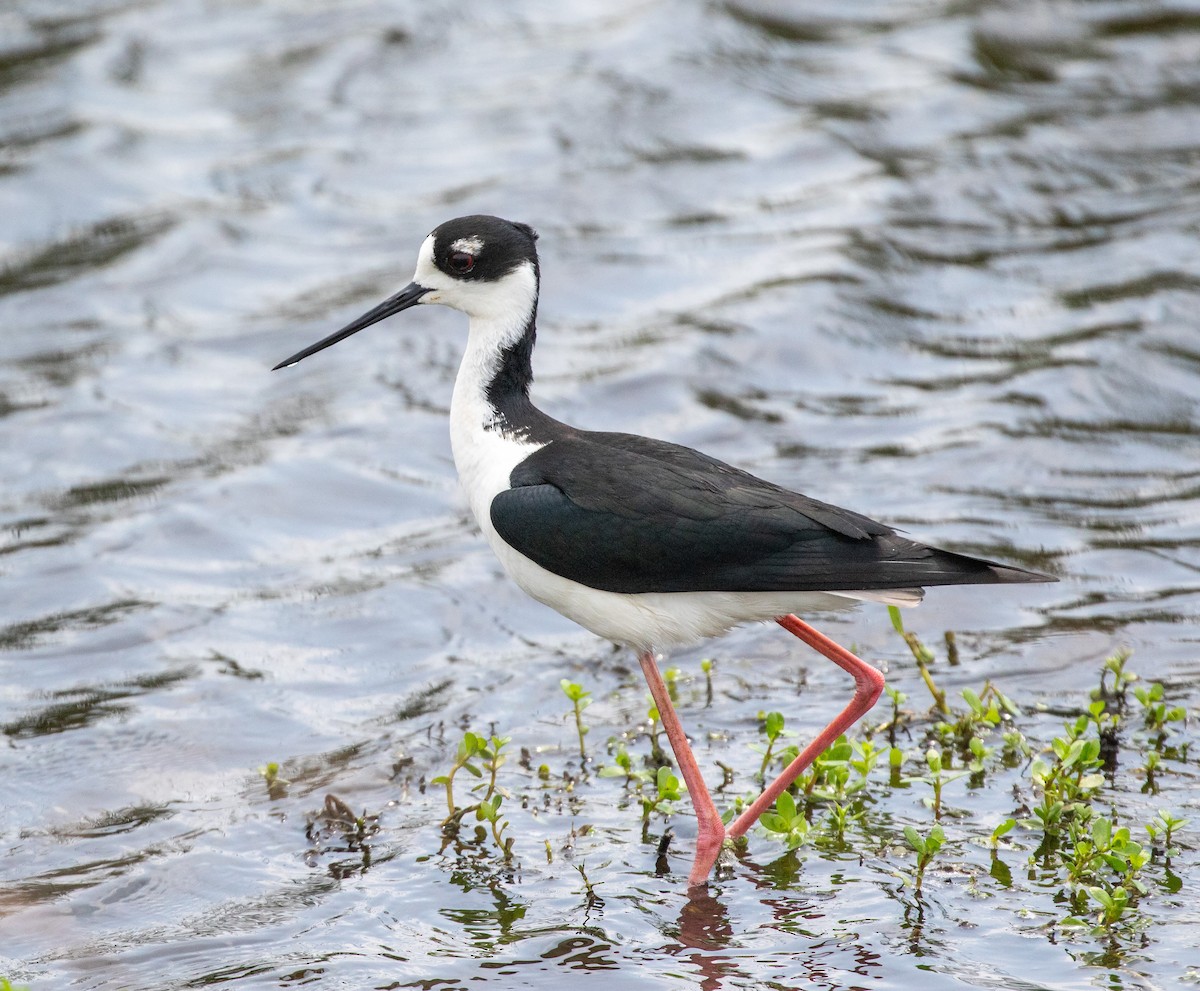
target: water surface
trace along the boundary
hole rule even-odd
[[[268,368],[407,283],[421,238],[449,216],[488,211],[531,223],[541,231],[543,290],[535,398],[570,423],[664,436],[947,546],[1059,574],[1057,586],[937,590],[908,621],[932,642],[956,629],[965,663],[943,673],[950,692],[992,679],[1028,707],[1031,735],[1052,736],[1061,720],[1036,722],[1038,702],[1067,711],[1086,703],[1104,656],[1126,645],[1141,675],[1165,681],[1178,704],[1198,704],[1200,330],[1200,19],[1192,9],[1145,3],[855,3],[520,2],[494,6],[403,2],[21,0],[0,14],[0,420],[0,725],[4,729],[0,975],[39,988],[547,986],[586,975],[616,988],[1159,987],[1196,977],[1194,898],[1157,896],[1153,927],[1133,945],[1060,940],[1041,905],[1021,924],[1022,893],[991,881],[986,851],[959,853],[919,900],[903,881],[912,856],[881,843],[874,856],[790,855],[763,836],[703,903],[682,896],[693,828],[681,815],[665,866],[613,778],[561,784],[580,770],[560,677],[586,683],[594,756],[617,736],[644,750],[645,697],[633,660],[527,599],[500,574],[457,493],[445,419],[465,329],[458,313],[411,311],[283,374]],[[764,626],[679,655],[683,715],[716,782],[721,759],[746,783],[756,767],[757,712],[776,707],[809,733],[847,694],[843,676]],[[465,726],[508,734],[532,759],[506,768],[520,867],[506,870],[485,850],[440,847],[441,792],[423,784],[446,769]],[[811,619],[879,665],[917,703],[921,682],[880,608]],[[329,792],[377,818],[367,853],[317,818]],[[1196,811],[1194,765],[1182,760],[1145,807]],[[961,805],[1007,816],[1014,798],[1000,786]],[[886,816],[921,818],[921,802],[898,795]],[[705,708],[703,657],[717,658],[714,704]],[[257,770],[277,761],[287,785],[269,789]]]

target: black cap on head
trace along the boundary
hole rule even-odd
[[[535,275],[539,274],[536,246],[537,234],[529,225],[487,215],[470,215],[445,222],[434,229],[433,261],[440,270],[459,280],[495,281],[502,278],[523,262],[532,262]],[[454,257],[465,253],[474,257],[470,263]]]

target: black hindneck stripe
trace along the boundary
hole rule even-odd
[[[501,350],[499,364],[495,373],[485,388],[485,397],[495,416],[485,427],[535,443],[547,443],[557,435],[562,426],[534,406],[529,396],[532,379],[532,354],[536,337],[536,314],[530,316],[522,335],[515,343]]]
[[[532,354],[536,336],[536,319],[531,316],[520,339],[513,344],[501,350],[499,366],[485,390],[485,396],[493,407],[500,409],[507,399],[517,396],[528,397],[533,378],[532,367]]]

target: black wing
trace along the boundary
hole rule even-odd
[[[499,535],[517,551],[549,570],[593,588],[624,593],[706,591],[854,591],[913,588],[925,585],[1053,580],[1045,576],[932,548],[908,539],[881,523],[777,486],[686,447],[626,434],[573,431],[569,436],[549,442],[513,470],[509,489],[493,499],[490,518]]]

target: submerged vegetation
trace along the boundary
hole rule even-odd
[[[813,857],[856,862],[895,890],[906,914],[923,911],[932,886],[967,877],[973,892],[1012,906],[1011,927],[1043,930],[1057,941],[1091,940],[1100,946],[1094,958],[1110,966],[1142,944],[1160,901],[1175,896],[1182,886],[1173,862],[1194,853],[1186,819],[1170,800],[1171,784],[1189,763],[1188,712],[1172,702],[1164,685],[1139,679],[1123,650],[1098,663],[1098,686],[1076,711],[1055,711],[1007,696],[990,682],[949,695],[936,684],[937,656],[893,614],[893,623],[917,660],[931,702],[923,711],[895,688],[851,736],[841,736],[801,775],[731,855],[757,871],[765,855],[792,858],[784,876],[793,884],[798,865]],[[428,781],[432,794],[444,788],[446,806],[439,852],[503,882],[516,879],[523,867],[574,855],[584,841],[592,857],[624,839],[619,835],[586,842],[590,802],[603,802],[628,811],[631,830],[661,871],[667,871],[672,819],[686,806],[685,790],[664,750],[657,711],[651,705],[640,725],[626,727],[589,752],[584,714],[595,698],[583,685],[563,678],[565,742],[537,763],[528,749],[514,765],[508,764],[509,737],[464,729],[446,771]],[[724,779],[714,793],[728,820],[756,796],[761,782],[797,756],[798,738],[779,711],[760,712],[756,738],[726,744],[750,748],[758,755],[740,775],[723,762]],[[309,832],[341,835],[343,849],[364,850],[363,869],[369,864],[368,840],[379,828],[379,817],[359,816],[331,795]],[[663,673],[673,696],[691,691],[684,705],[713,700],[715,665],[704,660],[701,683],[692,687],[677,668]],[[604,905],[596,894],[593,873],[577,862],[588,911]],[[287,784],[273,766],[261,772],[274,796]],[[1008,812],[996,814],[996,794],[1011,795]],[[956,663],[958,646],[947,636],[947,650]],[[570,819],[565,828],[552,818],[561,811]],[[476,782],[464,792],[460,771]]]

